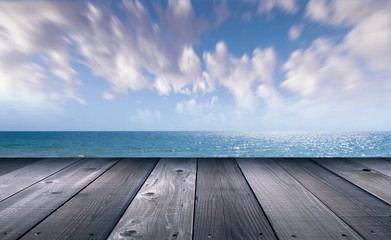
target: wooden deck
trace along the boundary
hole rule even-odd
[[[391,159],[379,158],[344,159],[266,158],[110,158],[0,158],[0,239],[223,239],[391,239]]]

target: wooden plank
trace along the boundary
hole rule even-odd
[[[55,173],[80,160],[81,159],[75,158],[63,159],[51,158],[47,158],[26,166],[22,168],[4,175],[0,176],[0,202],[18,192],[34,184]]]
[[[15,239],[21,236],[38,223],[54,211],[82,189],[98,177],[105,171],[120,159],[101,159],[84,159],[68,167],[37,183],[0,202],[0,231],[2,239]]]
[[[11,172],[26,166],[40,160],[42,160],[42,158],[0,158],[0,176],[4,175]]]
[[[368,168],[375,170],[390,177],[391,177],[391,162],[389,159],[379,158],[353,158],[355,159],[350,159],[352,160],[367,167]]]
[[[310,191],[337,215],[342,219],[357,232],[366,239],[391,239],[391,206],[363,190],[308,159],[278,159],[277,162],[281,166]]]
[[[136,194],[155,165],[158,159],[123,159],[83,190],[22,237],[22,239],[106,239]]]
[[[352,183],[368,192],[381,199],[391,205],[391,193],[390,189],[391,183],[391,177],[385,175],[375,170],[371,169],[363,165],[348,159],[344,158],[315,158],[311,160],[313,160],[319,164],[333,172],[338,175],[344,178]]]
[[[251,187],[269,219],[279,239],[290,239],[294,238],[307,239],[361,239],[361,237],[355,232],[330,210],[282,168],[273,159],[237,159],[238,163]]]
[[[196,190],[196,197],[193,239],[220,239],[224,240],[233,239],[277,239],[266,217],[236,163],[234,159],[202,158],[198,160],[198,168]]]
[[[196,159],[185,159],[181,158],[169,159],[161,159],[122,217],[111,234],[108,239],[126,239],[130,238],[141,239],[192,239],[193,216],[195,191],[196,165]]]

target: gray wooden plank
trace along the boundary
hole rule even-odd
[[[280,165],[313,194],[357,232],[366,239],[391,239],[391,206],[363,190],[308,159],[279,159],[275,161]]]
[[[389,159],[379,158],[352,158],[353,161],[368,167],[369,168],[377,171],[390,177],[391,177],[391,162]]]
[[[0,235],[2,239],[15,239],[21,236],[41,221],[86,186],[98,177],[105,171],[120,159],[84,159],[76,163],[29,187],[6,199],[0,203]]]
[[[220,239],[224,240],[233,239],[277,239],[270,225],[261,208],[234,159],[202,158],[198,160],[198,168],[196,190],[196,197],[193,239]]]
[[[0,158],[0,176],[4,175],[11,172],[26,166],[40,160],[42,160],[42,158]]]
[[[115,226],[118,221],[152,170],[156,163],[157,159],[123,159],[75,196],[30,231],[23,236],[22,239],[106,239]]]
[[[0,202],[7,198],[31,185],[36,183],[49,176],[55,173],[80,160],[80,158],[59,159],[55,158],[46,158],[9,173],[4,175],[0,176]]]
[[[108,239],[127,239],[131,238],[142,239],[192,239],[193,216],[195,189],[196,167],[196,159],[189,158],[185,159],[181,158],[169,159],[165,158],[160,161],[150,175],[110,235]]]
[[[343,158],[313,158],[312,160],[352,183],[377,197],[390,204],[391,204],[391,193],[390,189],[391,183],[391,177],[383,174],[373,169],[369,169],[365,166],[349,159]]]
[[[306,189],[282,168],[273,159],[243,159],[239,158],[237,161],[251,187],[269,219],[279,239],[290,239],[294,238],[307,239],[361,239],[361,237]]]

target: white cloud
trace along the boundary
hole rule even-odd
[[[256,92],[257,96],[262,98],[265,103],[267,108],[271,108],[274,109],[282,107],[285,103],[283,97],[280,93],[278,89],[272,84],[269,84],[265,83],[267,84],[262,84],[257,87]]]
[[[362,21],[367,17],[378,11],[382,10],[389,9],[391,3],[390,1],[374,0],[357,0],[353,1],[349,0],[334,0],[330,1],[324,0],[310,0],[306,7],[305,16],[313,20],[326,24],[352,26]]]
[[[201,92],[204,94],[212,92],[215,90],[215,82],[205,70],[202,74],[202,77],[197,79],[197,81],[193,83],[193,91],[194,93]]]
[[[161,95],[167,95],[171,92],[171,88],[170,83],[164,78],[159,78],[161,77],[155,79],[154,87],[158,90],[160,96]]]
[[[214,108],[218,100],[218,96],[213,96],[210,100],[210,101],[201,102],[197,103],[196,99],[192,98],[191,100],[180,102],[176,104],[176,112],[181,115],[189,114],[190,115],[195,116],[199,116],[203,115]]]
[[[288,61],[284,64],[284,68],[287,72],[285,81],[280,85],[284,88],[296,93],[302,97],[308,99],[327,98],[341,96],[347,97],[351,96],[350,92],[358,90],[361,86],[363,81],[361,75],[360,69],[354,59],[346,56],[342,50],[334,46],[331,42],[326,39],[317,39],[306,51],[297,50],[292,53]]]
[[[263,49],[264,50],[257,48],[253,51],[253,57],[251,60],[254,72],[256,73],[256,78],[262,82],[270,83],[272,82],[277,58],[277,55],[274,49],[275,48],[269,47],[269,48]]]
[[[194,98],[186,101],[178,102],[175,109],[178,114],[179,115],[175,117],[180,120],[176,127],[177,130],[202,130],[207,131],[214,130],[212,131],[220,130],[225,131],[248,130],[254,130],[259,129],[263,124],[259,121],[261,118],[259,112],[248,112],[238,111],[230,106],[223,103],[219,103],[216,95],[212,97],[204,100],[198,100]]]
[[[200,73],[201,69],[201,65],[200,61],[198,57],[195,53],[192,47],[188,46],[184,46],[183,51],[178,61],[179,68],[182,73],[186,75],[194,76],[195,75],[196,76]]]
[[[297,40],[300,36],[302,32],[303,28],[303,25],[297,24],[295,24],[289,29],[288,34],[289,40],[293,41]]]
[[[220,5],[214,7],[214,11],[217,17],[217,19],[215,23],[215,26],[218,26],[222,23],[227,19],[230,17],[231,13],[226,3],[226,0],[223,0],[220,4]]]
[[[276,59],[276,55],[274,49],[270,48],[263,50],[257,48],[253,51],[253,55],[251,59],[246,55],[244,55],[240,58],[236,58],[231,55],[223,42],[216,43],[216,48],[214,53],[206,52],[204,54],[204,59],[206,66],[211,78],[216,80],[221,85],[228,89],[235,97],[237,106],[240,110],[247,111],[253,111],[255,108],[257,98],[254,94],[253,85],[257,82],[263,83],[271,81],[274,71]]]
[[[1,2],[0,7],[0,70],[1,74],[0,79],[0,101],[7,103],[24,103],[28,104],[41,102],[43,107],[47,101],[51,102],[68,97],[72,98],[84,103],[84,101],[75,95],[74,87],[79,84],[79,80],[75,76],[75,72],[70,65],[70,59],[67,53],[66,44],[62,36],[63,34],[61,27],[66,23],[66,19],[59,9],[64,8],[66,12],[66,5],[58,2],[58,6],[48,3],[41,2],[37,3],[31,3]],[[56,79],[49,79],[46,77],[47,73],[40,64],[39,61],[43,61],[49,66],[52,73],[64,82],[63,87],[59,87]],[[39,11],[33,11],[30,9],[39,9]]]
[[[345,38],[345,46],[354,56],[363,58],[372,70],[381,70],[390,72],[391,68],[391,13],[388,9],[384,9],[376,12],[356,25],[351,32],[349,32]]]
[[[191,86],[199,91],[210,89],[206,87],[199,87],[209,85],[202,72],[200,59],[194,51],[193,46],[202,32],[209,27],[208,21],[204,18],[197,19],[192,9],[191,2],[187,0],[177,1],[169,0],[166,8],[158,3],[154,7],[158,21],[153,20],[147,8],[140,1],[125,1],[119,4],[119,10],[126,17],[120,19],[114,14],[110,4],[100,2],[94,4],[87,2],[43,2],[39,3],[17,2],[2,2],[0,6],[0,70],[6,77],[1,79],[3,87],[0,91],[7,91],[8,95],[16,96],[18,92],[11,92],[12,89],[25,89],[25,95],[38,95],[42,98],[47,98],[47,95],[56,95],[75,99],[84,104],[84,100],[76,96],[77,86],[81,84],[71,64],[71,59],[68,46],[73,44],[84,60],[74,59],[89,67],[95,75],[103,77],[109,83],[110,88],[102,94],[107,99],[111,99],[120,94],[124,94],[131,90],[138,90],[146,88],[155,89],[162,95],[168,95],[171,91],[189,94]],[[37,87],[30,88],[26,79],[16,79],[16,75],[12,73],[9,65],[21,70],[28,69],[24,76],[31,76],[40,75]],[[48,83],[47,74],[40,65],[42,61],[49,66],[52,73],[64,82],[63,87],[52,80]],[[229,14],[223,1],[216,11],[219,21],[223,21]],[[38,63],[31,63],[32,59],[37,59]]]
[[[28,109],[32,112],[43,107],[55,110],[57,105],[66,99],[74,99],[84,103],[77,93],[80,83],[71,61],[83,62],[95,75],[105,78],[111,87],[102,94],[107,99],[112,99],[121,94],[146,88],[155,91],[161,95],[176,93],[202,95],[213,92],[220,87],[227,89],[235,98],[237,107],[226,111],[216,97],[203,101],[196,97],[176,104],[176,111],[182,118],[191,117],[188,128],[198,121],[211,129],[241,129],[240,124],[251,118],[251,123],[244,127],[256,129],[258,123],[277,126],[291,122],[293,128],[314,122],[327,125],[327,113],[332,113],[337,120],[339,115],[350,114],[345,120],[353,120],[363,113],[374,113],[374,110],[360,110],[360,106],[390,113],[386,104],[380,106],[379,102],[389,103],[391,88],[390,80],[391,20],[388,1],[334,1],[310,0],[307,6],[305,16],[318,23],[350,29],[340,43],[324,38],[316,39],[309,48],[294,50],[282,68],[286,75],[281,84],[274,81],[277,54],[273,47],[263,49],[255,48],[251,56],[234,57],[223,42],[217,43],[214,52],[204,52],[203,59],[206,69],[202,68],[202,62],[195,50],[201,34],[211,27],[206,19],[195,15],[190,1],[168,1],[166,5],[157,2],[152,9],[147,9],[141,1],[125,1],[118,5],[119,19],[109,4],[100,1],[94,5],[88,2],[0,2],[0,101],[4,115],[4,108],[15,109]],[[258,14],[268,13],[276,9],[292,14],[299,10],[294,0],[259,1]],[[130,120],[135,125],[147,128],[162,121],[161,111],[139,110]],[[223,0],[215,8],[216,28],[232,14]],[[289,39],[293,41],[300,37],[303,25],[293,25],[288,33]],[[78,52],[82,59],[73,59],[70,50]],[[259,111],[259,104],[266,104],[264,117]],[[244,20],[251,18],[251,13]]]
[[[387,124],[383,121],[376,120],[378,113],[382,112],[386,116],[391,116],[391,111],[382,103],[390,101],[391,92],[390,49],[391,42],[390,37],[390,13],[387,9],[385,1],[372,2],[368,1],[309,1],[306,11],[306,16],[314,21],[339,27],[351,27],[350,31],[345,36],[340,43],[324,38],[317,38],[308,49],[298,49],[292,52],[288,60],[283,66],[283,70],[286,71],[284,80],[278,87],[277,93],[261,85],[258,89],[258,95],[266,95],[267,111],[262,118],[262,122],[277,126],[283,124],[289,129],[332,129],[336,130],[379,129],[385,128]],[[278,91],[285,91],[284,95],[278,94]]]
[[[260,0],[259,3],[257,10],[258,15],[259,14],[268,13],[272,11],[275,8],[291,14],[296,13],[298,9],[298,7],[295,0]]]
[[[382,112],[387,116],[391,115],[390,109],[381,103],[390,101],[391,89],[390,72],[385,74],[366,70],[359,59],[348,52],[344,43],[338,44],[328,39],[320,38],[313,42],[310,47],[304,50],[297,50],[292,53],[289,59],[282,67],[286,72],[285,79],[278,88],[289,93],[282,100],[280,96],[272,95],[268,97],[268,112],[263,116],[263,121],[273,123],[272,119],[289,119],[286,125],[293,129],[313,129],[356,130],[361,128],[372,129],[381,129],[388,125],[383,121],[374,121],[373,116],[377,115],[376,111]],[[372,114],[371,117],[365,114]],[[375,122],[380,125],[376,126]]]
[[[196,19],[190,1],[169,1],[166,10],[160,5],[156,6],[159,22],[153,21],[148,10],[138,1],[131,2],[125,1],[123,10],[127,16],[126,20],[120,21],[106,8],[98,8],[90,5],[91,9],[100,13],[86,24],[85,28],[92,29],[89,33],[78,28],[75,32],[80,32],[75,38],[82,53],[87,59],[89,67],[93,70],[96,75],[102,76],[111,84],[111,90],[105,95],[110,97],[125,93],[129,90],[137,90],[145,88],[156,88],[161,95],[168,95],[171,91],[185,93],[185,86],[190,85],[198,79],[202,77],[201,64],[192,47],[193,43],[197,40],[200,33],[205,30],[206,23]],[[114,60],[107,56],[113,56]]]
[[[58,100],[59,97],[57,93],[48,89],[47,79],[44,70],[38,65],[31,63],[18,63],[18,65],[11,67],[5,66],[0,61],[0,103],[2,103],[1,110],[3,114],[9,114],[11,113],[6,111],[12,111],[16,110],[21,111],[27,111],[31,113],[38,111],[55,110],[56,108],[54,102]]]
[[[328,7],[327,6],[327,0],[310,0],[307,5],[306,9],[305,16],[310,18],[315,21],[320,21],[318,22],[324,21],[329,17],[330,13],[330,11]]]
[[[306,16],[315,21],[325,24],[329,24],[337,26],[348,26],[352,27],[351,31],[345,36],[343,46],[349,55],[363,59],[372,70],[376,71],[380,70],[387,71],[391,70],[391,11],[391,1],[361,0],[354,1],[344,0],[333,1],[317,0],[311,0],[308,4],[306,10]]]

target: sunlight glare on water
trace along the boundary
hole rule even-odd
[[[36,157],[40,156],[49,157],[114,157],[240,157],[377,157],[391,157],[391,132],[0,132],[0,156]]]

